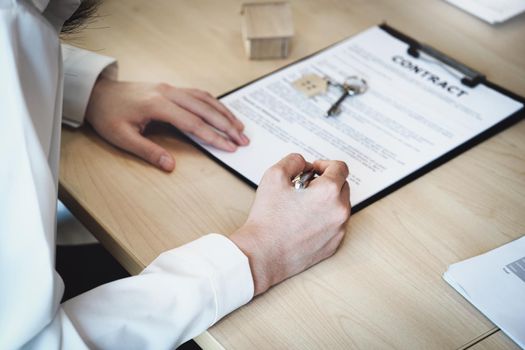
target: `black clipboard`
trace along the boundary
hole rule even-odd
[[[491,127],[413,172],[356,205],[352,207],[352,214],[356,213],[362,209],[427,173],[487,139],[513,125],[525,117],[525,107],[522,108]],[[385,23],[377,26],[394,37],[408,44],[407,53],[416,59],[421,51],[433,57],[437,62],[452,67],[464,75],[461,81],[465,86],[473,87],[482,84],[525,105],[525,98],[487,80],[483,74],[469,67],[428,45],[422,43],[401,32]],[[349,38],[349,36],[335,43],[251,81],[223,94],[218,97],[219,99],[237,91],[266,77],[283,70],[333,47]],[[256,189],[257,185],[236,170],[217,158],[198,143],[184,135],[187,140],[205,154],[247,184]]]

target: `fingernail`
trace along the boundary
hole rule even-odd
[[[173,162],[170,157],[166,155],[162,155],[159,160],[159,164],[161,168],[168,171],[172,169],[173,163]]]
[[[229,141],[227,141],[228,149],[230,151],[234,151],[238,148],[237,147],[233,142]]]
[[[241,133],[240,136],[243,143],[245,145],[249,144],[250,140],[249,139],[245,134]]]

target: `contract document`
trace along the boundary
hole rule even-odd
[[[348,164],[350,171],[351,202],[355,206],[469,140],[523,108],[523,104],[483,84],[470,88],[462,84],[458,73],[425,57],[415,58],[407,54],[407,44],[379,27],[373,27],[355,36],[227,94],[220,99],[245,125],[245,133],[251,140],[250,145],[230,154],[202,144],[211,155],[255,184],[259,183],[265,170],[289,153],[300,153],[309,161],[320,159],[342,160]],[[369,87],[365,94],[349,97],[341,104],[341,114],[333,117],[325,117],[326,112],[341,95],[341,89],[329,87],[326,94],[308,97],[293,87],[293,81],[308,74],[324,76],[341,83],[348,77],[355,76],[365,79]]]

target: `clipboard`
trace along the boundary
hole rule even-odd
[[[463,75],[460,79],[462,85],[474,88],[481,84],[506,96],[520,103],[525,106],[525,98],[518,95],[486,79],[485,75],[469,67],[428,45],[422,43],[401,32],[385,23],[377,27],[393,37],[409,45],[406,52],[416,60],[423,54],[432,58],[435,64],[443,65],[449,67]],[[513,125],[525,117],[525,107],[523,107],[492,126],[416,170],[357,204],[351,209],[353,214],[427,173],[498,133]],[[220,99],[240,90],[265,78],[317,55],[352,37],[348,37],[322,49],[240,86],[217,97]],[[257,185],[238,171],[221,160],[201,145],[184,134],[183,137],[209,157],[247,184],[256,189]]]

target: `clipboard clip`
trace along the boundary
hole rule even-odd
[[[413,40],[409,45],[407,52],[409,55],[415,58],[419,58],[422,52],[436,60],[435,63],[445,65],[452,68],[463,75],[463,76],[460,80],[462,84],[472,88],[475,87],[486,79],[485,75],[467,66],[436,49],[428,45],[419,43]]]
[[[402,33],[385,23],[379,26],[387,32],[405,42],[409,45],[407,52],[409,55],[415,58],[420,58],[422,52],[436,60],[429,61],[440,65],[446,69],[449,67],[463,75],[463,77],[459,79],[463,85],[470,87],[475,87],[486,80],[486,76],[483,74],[471,68],[443,53],[428,45],[420,43],[412,38]]]

